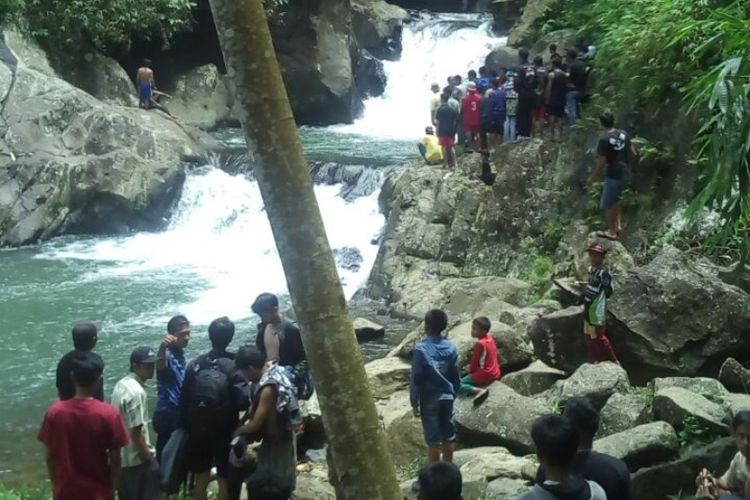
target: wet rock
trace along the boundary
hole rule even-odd
[[[526,396],[532,396],[543,392],[551,388],[557,381],[566,378],[565,372],[552,368],[546,365],[541,361],[535,361],[528,367],[516,372],[507,374],[502,377],[501,382],[514,390],[520,394]]]
[[[709,378],[704,378],[698,377],[694,378],[686,377],[669,377],[665,378],[657,378],[652,381],[651,386],[655,394],[664,389],[670,387],[679,387],[700,395],[716,403],[720,403],[724,400],[728,393],[727,389],[717,380]]]
[[[750,392],[750,370],[746,369],[740,362],[733,358],[728,358],[721,366],[718,377],[720,382],[730,391],[737,393],[746,393]]]
[[[214,65],[206,65],[192,69],[178,77],[169,92],[173,98],[166,103],[169,110],[182,122],[207,130],[211,130],[230,121],[233,115],[232,108],[234,101],[230,87]]]
[[[679,387],[667,387],[656,393],[653,405],[655,417],[669,423],[677,429],[683,428],[686,417],[693,417],[698,423],[714,433],[724,435],[728,433],[728,413],[720,404],[714,403],[700,395]]]
[[[601,412],[600,417],[600,427],[596,437],[601,438],[631,429],[640,425],[649,423],[652,419],[652,415],[651,402],[641,395],[633,393],[629,394],[614,393],[608,400]]]
[[[702,469],[706,468],[718,477],[726,471],[736,452],[736,448],[733,441],[728,438],[722,438],[702,448],[690,450],[674,462],[668,462],[639,470],[631,476],[631,482],[633,498],[639,499],[668,500],[678,494],[691,494],[695,489],[695,479]]]
[[[360,52],[354,67],[354,76],[359,93],[364,97],[376,97],[383,94],[387,83],[387,79],[382,61],[376,58],[366,50],[362,49]]]
[[[666,422],[653,422],[602,438],[595,441],[593,448],[596,452],[604,453],[625,461],[631,471],[657,464],[672,459],[676,457],[680,446],[678,438],[674,428]]]
[[[485,65],[489,68],[499,71],[503,69],[514,68],[518,67],[519,63],[518,50],[514,48],[503,45],[500,45],[492,50],[485,60]]]
[[[586,347],[583,332],[583,309],[579,306],[574,306],[542,316],[533,323],[529,329],[529,336],[533,344],[535,355],[550,366],[568,372],[572,372],[586,362]]]
[[[503,384],[495,383],[490,388],[490,394],[486,402],[479,407],[474,408],[470,398],[459,398],[456,407],[458,411],[457,424],[461,442],[469,444],[495,445],[505,447],[513,453],[522,455],[533,453],[534,447],[529,431],[536,418],[549,412],[549,408],[539,401],[519,394]]]
[[[567,379],[556,382],[554,386],[541,396],[551,401],[563,403],[573,397],[588,397],[596,407],[601,409],[612,395],[618,392],[625,393],[630,390],[628,375],[619,365],[608,362],[596,364],[584,364]]]
[[[463,475],[467,477],[482,478],[489,482],[499,478],[522,480],[522,470],[538,466],[537,461],[530,456],[526,457],[516,457],[503,447],[487,446],[476,448],[471,448],[459,450],[454,453],[454,463],[459,466]]]
[[[363,342],[370,341],[382,338],[385,336],[385,327],[363,318],[355,318],[353,321],[355,331],[358,341]]]
[[[358,43],[360,47],[366,50],[378,59],[397,60],[400,56],[402,47],[401,42],[403,23],[409,19],[409,13],[400,7],[388,3],[382,0],[355,0],[351,2],[352,14],[352,27]]]
[[[359,271],[363,262],[363,258],[359,249],[351,247],[344,247],[342,248],[334,249],[333,252],[337,267],[350,271],[355,272]]]

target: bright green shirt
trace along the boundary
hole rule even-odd
[[[112,396],[112,404],[121,414],[129,433],[133,428],[140,427],[148,448],[152,450],[149,427],[150,419],[148,414],[147,393],[144,386],[145,382],[140,379],[135,373],[131,373],[115,384]],[[142,461],[132,441],[131,444],[121,450],[122,467],[131,467],[141,465]]]

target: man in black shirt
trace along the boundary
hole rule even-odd
[[[75,386],[72,377],[72,369],[73,361],[82,354],[92,351],[96,345],[98,338],[98,331],[95,324],[88,322],[80,322],[75,324],[72,330],[72,334],[74,349],[62,357],[57,365],[56,376],[56,384],[59,400],[65,400],[72,399],[75,395]],[[100,386],[93,397],[104,402],[104,397],[103,386]]]
[[[439,144],[443,149],[444,166],[448,167],[456,167],[455,140],[459,119],[459,112],[448,104],[450,96],[444,93],[441,97],[441,105],[436,112],[437,132]]]
[[[566,54],[568,62],[568,90],[566,98],[566,105],[568,118],[570,126],[574,126],[577,120],[580,116],[582,99],[585,93],[587,80],[587,70],[585,65],[578,57],[578,53],[573,49],[569,49]]]
[[[599,427],[599,413],[588,398],[575,397],[568,400],[565,405],[564,417],[568,419],[576,429],[579,435],[579,445],[573,468],[573,473],[598,484],[605,490],[608,500],[632,500],[630,474],[626,464],[621,460],[592,450],[594,436],[597,432]],[[546,480],[544,471],[541,467],[537,474],[537,483],[541,484]]]
[[[601,205],[605,212],[608,227],[606,231],[600,231],[596,235],[612,240],[618,240],[622,232],[621,203],[622,194],[631,172],[631,158],[635,158],[638,153],[626,132],[615,128],[615,121],[612,113],[603,113],[599,119],[605,135],[598,142],[596,166],[588,180],[588,185],[600,179],[604,172],[604,178]]]

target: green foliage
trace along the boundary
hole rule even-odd
[[[538,248],[533,238],[526,238],[521,243],[521,252],[526,255],[527,261],[530,265],[521,274],[521,278],[532,286],[533,294],[529,299],[530,304],[539,301],[550,287],[554,266],[554,262],[550,256],[544,253],[542,249]]]
[[[716,440],[719,436],[708,428],[692,415],[687,415],[682,422],[682,427],[678,434],[681,447],[698,447],[706,445]]]
[[[51,493],[50,487],[48,486],[24,487],[12,488],[0,483],[0,500],[49,500]]]
[[[191,22],[191,9],[196,4],[191,0],[24,0],[21,12],[33,34],[46,40],[51,44],[76,45],[82,39],[86,39],[98,47],[126,47],[134,36],[147,39],[157,37],[167,40],[176,33],[189,27]]]
[[[649,405],[652,405],[655,398],[655,392],[653,388],[647,387],[635,387],[633,390],[633,394],[640,398]]]

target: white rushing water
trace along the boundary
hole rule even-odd
[[[52,245],[37,258],[63,260],[74,259],[92,261],[91,272],[82,279],[93,283],[115,277],[148,280],[164,279],[194,291],[192,301],[185,304],[169,304],[143,315],[141,322],[161,322],[176,310],[181,311],[197,323],[206,323],[222,313],[239,320],[251,315],[250,306],[256,295],[265,291],[285,293],[286,283],[257,183],[242,176],[233,176],[213,167],[206,167],[188,175],[182,196],[169,228],[161,233],[139,233],[131,236],[81,240],[61,246]],[[332,248],[353,247],[360,251],[363,261],[359,271],[339,270],[346,294],[350,296],[365,283],[379,248],[370,242],[383,226],[385,220],[378,210],[377,193],[348,203],[338,195],[341,186],[316,186],[315,191]]]
[[[484,63],[487,54],[498,45],[505,44],[507,39],[493,36],[491,29],[491,20],[486,16],[474,14],[421,14],[404,27],[402,44],[403,49],[400,61],[384,61],[384,69],[388,80],[384,95],[366,100],[363,116],[352,124],[335,127],[335,131],[389,139],[411,139],[422,135],[425,128],[429,123],[430,84],[435,82],[444,88],[448,75],[461,75],[465,78],[470,69],[478,70]]]

